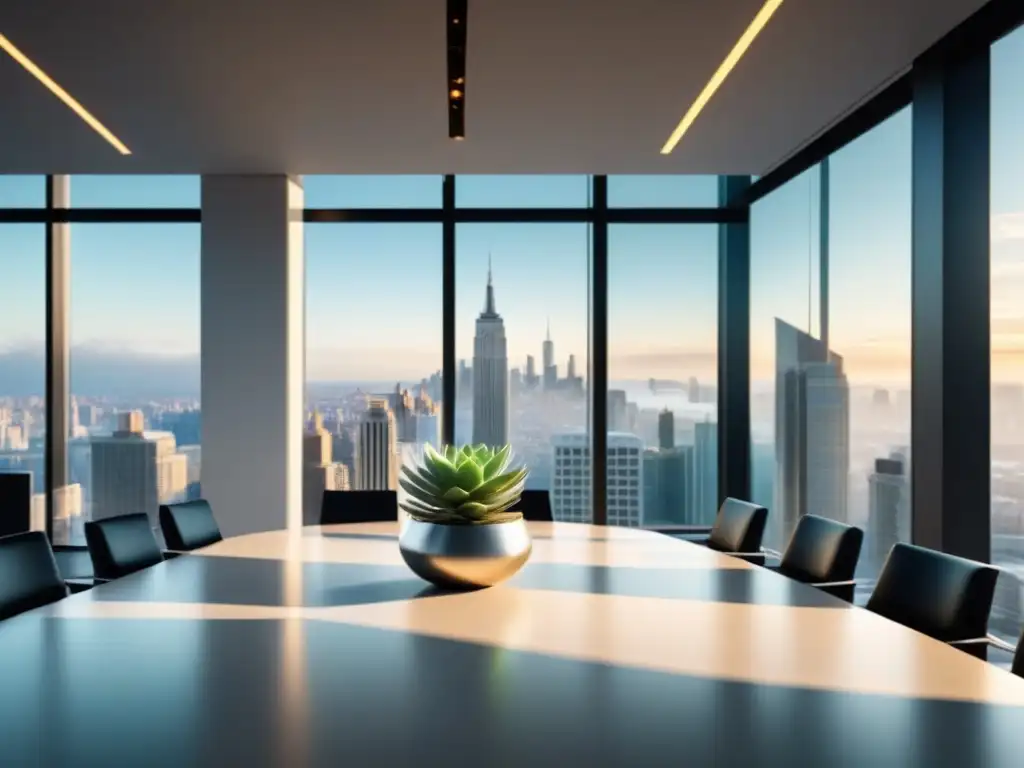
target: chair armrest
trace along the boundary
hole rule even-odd
[[[175,550],[163,550],[162,553],[164,560],[168,560],[176,558],[189,553]]]
[[[819,588],[851,587],[855,587],[857,583],[855,580],[848,580],[846,581],[824,582],[811,582],[810,585]]]
[[[1016,654],[1018,650],[1018,647],[1010,643],[1008,643],[991,634],[987,634],[986,638],[991,646],[1011,654]]]
[[[963,649],[971,649],[990,646],[1014,655],[1018,650],[1016,646],[1006,642],[991,634],[988,634],[984,637],[972,638],[960,640],[948,641],[946,644]]]

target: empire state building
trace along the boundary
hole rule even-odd
[[[505,331],[502,317],[496,312],[491,272],[489,263],[485,307],[476,321],[472,374],[473,378],[473,444],[482,443],[492,446],[502,446],[507,443],[508,431],[508,363]]]

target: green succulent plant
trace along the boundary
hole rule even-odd
[[[400,484],[409,493],[409,499],[400,506],[414,519],[425,522],[458,525],[474,525],[510,522],[521,518],[521,513],[508,511],[520,498],[528,472],[526,468],[508,469],[513,456],[510,446],[491,448],[486,445],[444,446],[443,455],[427,444],[423,465],[417,467],[403,466]]]

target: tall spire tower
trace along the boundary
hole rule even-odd
[[[551,390],[555,388],[557,381],[557,368],[554,361],[554,345],[551,338],[550,325],[550,319],[548,316],[547,323],[547,334],[542,346],[543,376],[544,390]]]
[[[508,369],[507,344],[503,320],[496,309],[491,258],[488,254],[488,273],[484,308],[476,322],[472,373],[473,379],[473,443],[482,443],[492,446],[502,446],[508,442]]]
[[[488,274],[486,290],[485,306],[482,317],[498,317],[495,307],[495,303],[492,274],[491,256],[489,252],[488,257]]]

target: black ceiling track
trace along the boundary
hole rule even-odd
[[[465,136],[465,109],[467,18],[468,0],[447,0],[447,88],[449,135],[451,139],[462,140]]]

